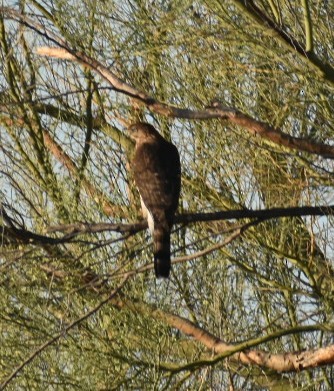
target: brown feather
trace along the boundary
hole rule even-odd
[[[161,277],[168,278],[169,276],[171,266],[170,255],[170,230],[165,230],[158,226],[155,229],[153,235],[154,251],[153,249],[154,259],[154,266],[156,277]]]
[[[171,143],[167,141],[149,124],[140,123],[130,126],[130,135],[136,142],[136,147],[134,157],[132,163],[134,178],[143,202],[152,217],[154,223],[153,232],[155,271],[157,277],[168,277],[170,268],[170,233],[172,226],[174,217],[178,204],[181,186],[181,172],[179,155],[176,147]]]

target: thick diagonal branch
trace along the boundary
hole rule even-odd
[[[76,61],[98,73],[103,78],[117,91],[121,92],[145,105],[148,109],[158,114],[169,117],[178,118],[204,120],[216,118],[226,121],[239,126],[246,130],[253,135],[258,135],[276,144],[296,150],[318,155],[328,158],[334,159],[334,147],[326,144],[312,142],[306,139],[291,136],[278,129],[273,127],[266,123],[253,118],[233,108],[227,108],[222,106],[219,102],[215,102],[212,106],[202,110],[193,110],[180,108],[160,102],[146,93],[139,90],[128,84],[98,61],[88,56],[84,53],[71,50],[66,48],[41,47],[37,49],[37,53],[41,55],[74,61]]]
[[[248,365],[257,365],[280,372],[287,372],[304,370],[308,368],[331,364],[334,364],[334,344],[324,348],[298,352],[288,352],[275,354],[261,350],[252,350],[251,348],[263,343],[288,335],[304,332],[310,332],[327,329],[323,325],[297,326],[282,330],[237,344],[226,343],[206,330],[185,318],[172,313],[166,312],[142,302],[136,302],[117,296],[110,303],[120,309],[125,309],[151,317],[163,322],[189,336],[202,344],[215,353],[213,358],[206,360],[201,360],[182,366],[175,366],[176,371],[191,369],[206,365],[212,365],[225,358],[229,358],[237,362]]]

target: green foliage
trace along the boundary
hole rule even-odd
[[[201,110],[217,100],[293,136],[331,145],[334,126],[333,117],[333,12],[328,2],[308,1],[298,2],[261,0],[256,3],[236,0],[178,1],[52,1],[27,0],[15,6],[9,1],[3,5],[19,11],[30,27],[14,20],[6,12],[0,13],[1,68],[0,79],[0,194],[3,208],[17,226],[55,239],[74,232],[69,224],[110,222],[121,225],[135,223],[140,219],[140,205],[129,167],[132,146],[124,125],[139,117],[151,122],[180,149],[182,169],[182,190],[179,213],[332,204],[333,161],[288,148],[246,133],[245,129],[220,120],[195,121],[165,118],[137,105],[132,98],[112,89],[106,81],[77,63],[37,56],[37,46],[55,46],[45,35],[44,27],[66,42],[69,47],[95,58],[129,84],[167,104]],[[247,220],[175,225],[172,240],[173,257],[189,256],[188,260],[174,264],[170,281],[156,281],[152,270],[143,271],[139,269],[152,262],[151,240],[146,231],[122,233],[112,230],[85,233],[63,243],[54,244],[8,239],[5,230],[9,222],[0,217],[0,385],[43,344],[60,334],[56,341],[40,351],[10,382],[7,389],[55,390],[208,389],[280,389],[327,390],[334,388],[332,367],[284,374],[226,359],[207,363],[215,354],[181,328],[170,325],[171,314],[188,320],[228,344],[240,343],[290,328],[316,325],[315,330],[274,337],[256,348],[275,354],[321,348],[332,344],[334,296],[333,241],[333,217],[273,219],[251,227],[224,246],[217,247]],[[126,272],[130,276],[119,294],[98,308],[99,304],[120,284]],[[92,315],[67,331],[68,326],[95,308]],[[296,42],[314,48],[307,53],[299,52]],[[277,29],[260,17],[269,17]]]

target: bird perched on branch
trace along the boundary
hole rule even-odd
[[[136,142],[134,157],[132,161],[132,168],[136,185],[140,193],[142,210],[144,218],[147,218],[149,229],[153,238],[154,265],[156,277],[161,277],[168,278],[171,266],[170,253],[170,236],[173,223],[174,215],[177,209],[181,186],[181,171],[179,154],[177,148],[171,143],[164,139],[152,125],[145,123],[135,123],[129,127],[129,133],[131,138]]]

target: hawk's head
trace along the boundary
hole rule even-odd
[[[152,140],[156,140],[161,137],[159,133],[157,132],[153,126],[147,123],[144,123],[141,122],[130,125],[128,129],[130,137],[135,141],[140,143],[141,142]]]

